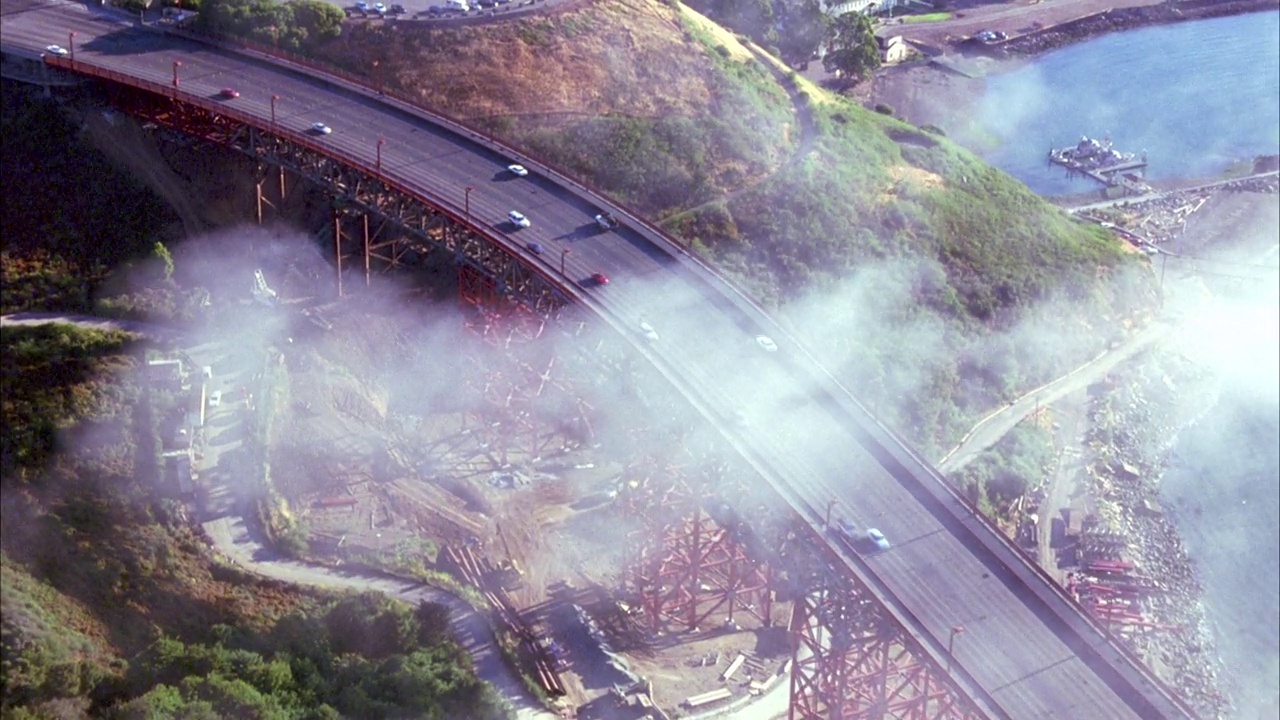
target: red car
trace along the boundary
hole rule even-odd
[[[239,98],[240,94],[237,90],[227,87],[229,88],[223,88],[219,93],[222,98],[230,99],[234,99]]]
[[[602,273],[592,273],[590,277],[591,283],[595,285],[606,285],[610,282],[608,276]]]

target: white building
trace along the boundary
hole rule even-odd
[[[844,2],[830,2],[823,0],[823,11],[834,18],[846,13],[855,12],[873,15],[887,13],[896,8],[907,6],[906,0],[848,0]]]

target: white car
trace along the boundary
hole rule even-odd
[[[508,213],[508,219],[517,229],[522,228],[529,228],[531,224],[530,220],[521,213],[514,210]]]
[[[528,175],[528,170],[520,164],[512,164],[507,166],[507,170],[513,175],[517,177],[524,177]]]
[[[641,321],[639,324],[640,331],[645,338],[651,342],[657,342],[660,338],[660,337],[654,328],[647,321]]]
[[[214,391],[209,395],[208,402],[209,407],[213,408],[220,406],[222,398],[222,391]]]
[[[69,55],[68,51],[60,46],[56,45],[50,45],[45,48],[45,53],[51,55],[61,57],[65,57]]]
[[[316,122],[311,127],[312,131],[318,134],[327,135],[332,133],[332,128],[321,122]]]
[[[874,528],[869,528],[866,534],[869,541],[874,544],[878,551],[886,551],[890,549],[891,545],[882,532]]]
[[[778,348],[777,344],[769,336],[761,335],[756,337],[757,344],[767,352],[776,352]]]
[[[376,2],[373,7],[374,11],[380,14],[385,14],[387,9],[385,5],[380,2]]]
[[[364,12],[369,12],[370,8],[369,4],[363,0],[356,3],[356,7],[359,11]]]

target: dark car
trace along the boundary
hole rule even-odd
[[[589,277],[591,284],[599,286],[607,285],[610,281],[607,275],[598,272],[593,274]]]
[[[220,90],[219,96],[226,99],[235,99],[241,96],[237,90],[227,87]]]
[[[391,4],[389,8],[391,14],[399,15],[404,14],[407,12],[405,7],[401,4]]]
[[[540,255],[543,253],[544,249],[539,243],[535,242],[530,242],[525,245],[527,249],[535,254]]]

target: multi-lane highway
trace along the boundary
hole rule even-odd
[[[874,424],[793,340],[724,284],[632,218],[617,233],[584,233],[602,205],[530,162],[531,177],[515,179],[503,170],[515,158],[364,92],[304,75],[258,57],[231,53],[156,33],[107,12],[52,0],[16,0],[5,5],[0,23],[4,52],[36,54],[48,44],[68,45],[68,33],[75,30],[75,61],[170,85],[178,61],[179,91],[212,101],[222,87],[235,87],[241,96],[224,102],[269,124],[274,96],[277,128],[299,134],[318,121],[334,130],[312,141],[373,163],[380,137],[382,172],[428,199],[462,215],[467,186],[471,218],[501,234],[509,210],[519,210],[531,219],[533,227],[511,234],[515,248],[536,239],[544,254],[519,253],[555,277],[563,259],[572,294],[617,330],[634,335],[641,316],[655,327],[662,340],[639,345],[660,370],[699,409],[724,427],[734,443],[807,520],[816,525],[829,500],[859,525],[880,527],[895,546],[888,552],[845,561],[885,595],[887,603],[932,654],[944,655],[953,626],[966,628],[954,644],[956,677],[991,715],[1015,718],[1146,718],[1187,716],[1142,670],[1096,632],[1076,610],[944,489],[936,475]],[[610,285],[586,289],[576,284],[596,271],[611,276]],[[778,352],[768,353],[753,340],[761,332],[778,340]],[[740,415],[745,422],[723,422]]]

